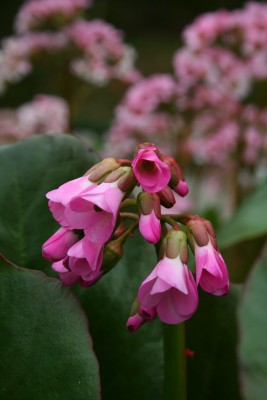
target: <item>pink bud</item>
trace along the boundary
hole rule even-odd
[[[145,191],[153,193],[158,192],[164,188],[168,184],[171,175],[169,166],[165,162],[161,161],[156,153],[158,149],[152,145],[145,148],[140,148],[132,163],[133,170],[136,178],[142,187]]]
[[[228,293],[229,287],[229,278],[227,268],[223,259],[221,255],[213,246],[210,241],[207,245],[201,247],[195,244],[194,248],[196,259],[196,280],[199,285],[207,292],[216,295],[224,295]]]
[[[160,221],[155,214],[154,209],[153,211],[152,209],[151,214],[145,215],[140,214],[139,224],[139,228],[140,232],[147,242],[151,243],[156,243],[160,240],[161,234],[161,226]]]
[[[187,195],[189,191],[188,185],[186,181],[182,180],[180,180],[177,184],[177,185],[172,187],[173,190],[178,194],[183,197]]]
[[[135,333],[145,322],[144,318],[137,313],[134,315],[129,317],[127,321],[126,326],[129,332],[131,333]]]
[[[42,247],[42,253],[43,257],[52,262],[65,258],[70,247],[78,241],[79,236],[72,231],[66,229],[62,227],[45,242]]]
[[[137,201],[140,215],[139,222],[139,228],[140,232],[145,239],[150,243],[156,243],[159,241],[161,234],[161,228],[160,219],[161,215],[160,210],[160,200],[157,194],[145,192],[138,193]]]

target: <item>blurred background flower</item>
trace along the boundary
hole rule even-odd
[[[14,27],[13,32],[7,24],[2,28],[5,35],[0,52],[0,106],[2,106],[0,128],[1,143],[19,140],[35,133],[51,134],[60,132],[75,133],[103,155],[110,154],[119,157],[128,157],[139,142],[152,141],[163,151],[178,159],[192,188],[191,194],[201,211],[216,208],[221,218],[229,217],[244,197],[263,181],[267,174],[266,158],[267,148],[267,102],[265,96],[267,77],[267,28],[265,23],[267,16],[267,5],[263,3],[225,2],[202,5],[165,3],[163,16],[160,4],[150,7],[138,3],[125,10],[120,2],[77,0],[30,0],[23,2],[13,0],[9,18]],[[130,44],[126,43],[121,27],[125,32]]]

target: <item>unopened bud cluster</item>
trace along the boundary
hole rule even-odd
[[[221,255],[218,250],[214,230],[210,222],[194,215],[187,215],[178,214],[176,199],[177,194],[184,197],[188,192],[188,187],[180,168],[175,160],[160,153],[152,143],[144,143],[136,148],[133,161],[107,158],[94,166],[81,177],[68,182],[47,194],[50,209],[55,219],[61,226],[59,230],[43,244],[43,256],[52,262],[52,267],[58,274],[63,284],[70,285],[78,282],[85,287],[92,285],[117,264],[123,255],[123,244],[137,227],[146,241],[157,245],[159,262],[139,288],[138,296],[134,302],[127,324],[128,331],[134,332],[144,323],[152,320],[157,316],[164,322],[170,324],[179,323],[191,317],[198,305],[198,284],[207,292],[217,295],[225,295],[230,287],[227,269]],[[196,257],[196,278],[187,266],[189,246]],[[132,190],[137,187],[141,188],[135,198]],[[185,229],[181,229],[181,224],[185,225]]]

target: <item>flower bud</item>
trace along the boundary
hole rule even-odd
[[[137,331],[146,321],[144,318],[137,313],[137,314],[134,315],[129,317],[126,324],[127,329],[129,333],[133,333],[137,332]]]
[[[212,243],[217,249],[217,245],[215,232],[210,222],[204,219],[199,217],[195,217],[187,222],[186,226],[187,230],[187,234],[191,249],[194,251],[195,244],[196,244],[201,247],[207,245],[210,239]]]
[[[133,173],[133,171],[131,167],[126,166],[122,166],[108,175],[105,180],[106,183],[110,183],[117,182],[117,185],[120,190],[125,193],[130,193],[134,188],[137,184],[137,181]]]
[[[169,166],[171,172],[171,176],[170,180],[169,185],[176,193],[183,197],[187,195],[189,191],[188,185],[185,180],[181,169],[178,163],[171,157],[163,155],[162,158],[165,163]]]
[[[166,187],[161,190],[162,191],[157,192],[158,197],[159,195],[160,200],[160,204],[164,207],[168,209],[173,207],[176,202],[175,198],[171,189],[167,186]]]
[[[140,304],[138,298],[135,298],[130,311],[130,315],[127,321],[126,326],[129,333],[135,333],[146,321],[146,319],[141,315],[140,314],[139,310]]]
[[[110,157],[108,157],[103,160],[88,170],[84,175],[88,176],[91,182],[97,183],[104,179],[107,175],[118,169],[120,166],[120,162],[114,158]]]
[[[156,147],[154,143],[148,142],[144,142],[140,144],[135,148],[134,155],[135,158],[140,150],[148,149],[152,147],[156,148],[155,149],[155,154],[156,152],[157,156],[160,156],[160,152],[159,151]]]
[[[137,199],[138,204],[140,217],[139,220],[139,228],[140,232],[145,239],[150,243],[156,243],[159,241],[161,234],[161,228],[160,219],[161,215],[160,210],[160,202],[159,198],[156,194],[152,193],[144,192],[140,192]]]
[[[179,256],[182,262],[182,263],[186,264],[188,260],[188,253],[187,238],[186,234],[182,231],[170,230],[165,237],[163,242],[161,246],[161,250],[160,252],[161,258],[166,257],[173,259],[177,258]]]

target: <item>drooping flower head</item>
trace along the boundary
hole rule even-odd
[[[61,280],[65,285],[72,285],[78,282],[83,287],[87,287],[95,283],[115,266],[123,255],[123,245],[137,227],[147,242],[161,245],[156,247],[159,260],[156,266],[140,286],[137,297],[134,302],[126,325],[129,332],[135,332],[145,323],[151,321],[158,316],[161,321],[168,324],[178,324],[190,318],[194,313],[198,305],[197,284],[210,293],[217,295],[227,294],[229,286],[229,278],[225,264],[218,250],[213,228],[209,221],[190,214],[179,214],[180,205],[175,203],[177,199],[186,194],[187,189],[179,193],[179,184],[184,182],[184,188],[188,188],[179,166],[174,159],[161,154],[155,146],[149,143],[138,146],[133,162],[123,159],[107,158],[89,169],[84,176],[68,182],[47,194],[50,209],[55,219],[61,224],[61,228],[43,244],[43,256],[53,262],[52,267],[58,273]],[[187,268],[188,254],[188,241],[196,257],[196,283],[192,272]],[[133,191],[139,182],[143,191]],[[181,229],[180,224],[186,225],[186,231]],[[146,169],[147,162],[150,167]]]

